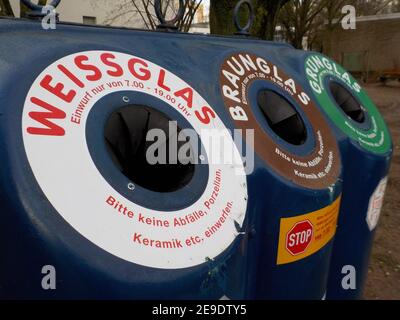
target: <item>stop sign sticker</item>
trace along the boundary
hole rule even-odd
[[[313,236],[313,228],[314,230],[313,224],[308,220],[307,220],[296,223],[291,230],[287,233],[286,240],[286,248],[289,253],[293,255],[297,255],[305,252],[307,248],[310,244]]]
[[[291,217],[281,217],[280,222],[279,239],[277,255],[277,265],[291,263],[303,259],[319,251],[332,240],[335,235],[340,204],[341,197],[340,196],[327,206],[315,211],[299,215],[295,215]]]

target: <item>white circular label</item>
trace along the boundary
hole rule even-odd
[[[195,266],[214,258],[225,250],[239,234],[236,225],[242,226],[247,209],[247,194],[246,177],[243,165],[209,164],[209,176],[205,191],[195,203],[184,209],[173,212],[163,212],[150,209],[132,202],[121,195],[109,184],[98,170],[91,157],[87,144],[85,129],[89,112],[98,100],[111,93],[130,90],[148,94],[164,101],[186,118],[202,139],[207,156],[211,152],[210,147],[202,138],[204,129],[227,130],[216,113],[200,95],[179,77],[150,61],[123,53],[104,51],[88,51],[73,54],[56,61],[44,70],[35,81],[28,94],[24,106],[22,124],[24,146],[34,175],[46,197],[60,215],[75,229],[93,243],[110,253],[125,260],[145,266],[166,269],[175,269]],[[235,158],[241,157],[230,135],[230,147]]]
[[[388,179],[388,177],[386,177],[381,180],[373,193],[370,198],[368,208],[367,215],[366,219],[369,230],[372,231],[375,229],[378,223],[382,209],[383,201],[387,185]]]

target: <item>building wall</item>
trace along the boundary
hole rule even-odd
[[[396,69],[400,71],[400,14],[389,15],[385,18],[384,16],[369,17],[365,17],[356,22],[356,30],[344,30],[339,27],[334,31],[331,40],[331,47],[325,40],[323,48],[331,48],[331,52],[325,52],[337,61],[341,63],[348,69],[355,72],[380,72],[386,70]],[[362,68],[364,70],[357,70]]]
[[[123,0],[62,0],[60,4],[57,8],[59,15],[60,21],[68,22],[92,24],[93,17],[97,25],[104,25],[119,26],[131,28],[141,28],[145,29],[146,27],[138,13],[133,11],[136,9],[131,5],[129,5],[129,1]],[[209,2],[203,0],[203,4],[201,4],[193,22],[193,26],[190,30],[190,32],[210,33],[209,22]],[[18,18],[20,15],[20,0],[10,0],[14,13]],[[124,11],[127,13],[116,19],[111,19],[117,16]],[[128,6],[121,10],[120,7],[124,3],[128,3]]]
[[[123,16],[110,22],[109,18],[116,15],[118,12],[118,7],[121,3],[127,1],[119,0],[62,0],[60,4],[57,8],[57,12],[59,13],[60,21],[79,23],[84,23],[84,17],[92,17],[96,18],[96,24],[103,25],[107,24],[115,26],[121,26],[135,28],[142,28],[144,26],[139,15],[134,13]],[[19,0],[9,0],[13,8],[15,15],[19,17]]]
[[[209,6],[208,1],[204,1],[199,7],[196,13],[194,18],[193,23],[189,31],[189,32],[196,33],[201,33],[208,34],[210,33],[209,12]]]

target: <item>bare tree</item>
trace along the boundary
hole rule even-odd
[[[232,20],[233,16],[233,10],[237,4],[238,0],[210,0],[210,29],[212,34],[227,35],[232,35],[236,31]]]
[[[297,48],[302,48],[302,40],[307,36],[308,48],[317,48],[322,49],[322,38],[324,38],[325,47],[324,52],[328,54],[331,50],[332,44],[330,40],[337,27],[339,26],[342,19],[346,13],[342,13],[342,8],[346,5],[352,5],[355,7],[357,16],[372,15],[382,12],[389,4],[397,2],[394,0],[376,0],[372,1],[358,0],[291,0],[280,10],[278,23],[283,27],[286,40]]]
[[[327,1],[319,0],[292,0],[285,5],[280,12],[279,17],[279,21],[284,30],[286,38],[295,48],[302,48],[303,38],[310,33],[309,32],[312,27],[315,20],[325,7]]]
[[[374,15],[383,12],[385,8],[387,8],[391,3],[395,3],[397,1],[391,0],[375,0],[371,1],[359,0],[350,0],[348,4],[352,4],[356,9],[357,11],[357,15],[360,16]]]
[[[145,28],[154,30],[159,23],[154,10],[154,0],[120,0],[115,2],[114,8],[108,13],[108,19],[104,22],[107,24],[112,24],[118,21],[124,21],[124,23],[135,21],[140,18]],[[177,24],[178,29],[184,32],[188,32],[194,20],[195,15],[203,1],[201,0],[184,0],[184,17]],[[166,19],[170,16],[175,16],[179,9],[179,2],[175,0],[162,0],[162,12]]]
[[[392,0],[377,0],[373,1],[357,0],[338,0],[336,1],[325,1],[325,8],[317,19],[318,23],[312,27],[309,34],[310,40],[310,47],[313,48],[315,43],[319,43],[319,46],[322,47],[322,38],[325,38],[325,43],[324,52],[329,55],[331,53],[333,44],[332,41],[333,35],[335,31],[340,25],[339,21],[341,21],[346,13],[342,13],[342,8],[346,5],[351,5],[355,7],[357,16],[373,15],[376,14],[381,13],[391,4],[397,2]]]
[[[262,39],[274,40],[279,13],[281,10],[290,0],[253,0],[256,7],[256,18],[255,25],[253,29],[254,35]]]

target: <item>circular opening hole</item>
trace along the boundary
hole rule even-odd
[[[332,95],[337,104],[343,111],[346,115],[356,122],[361,123],[365,121],[365,115],[362,109],[360,104],[350,91],[342,85],[334,81],[330,81],[329,87]]]
[[[258,104],[270,127],[278,136],[287,142],[294,145],[301,145],[307,140],[307,131],[304,123],[300,115],[290,102],[280,95],[270,90],[261,90],[258,95]]]
[[[185,142],[178,141],[177,136],[181,130],[180,128],[175,126],[177,129],[175,133],[169,131],[169,125],[171,120],[163,113],[147,106],[130,105],[121,108],[111,114],[107,121],[104,134],[105,141],[110,155],[114,163],[125,176],[135,184],[152,191],[159,192],[173,192],[182,188],[190,182],[194,174],[195,166],[191,160],[189,164],[182,164],[179,160],[170,162],[169,145],[173,138],[177,144],[177,152]],[[164,132],[166,139],[161,143],[162,147],[153,152],[154,148],[148,154],[153,154],[159,159],[159,152],[165,152],[165,163],[150,164],[146,156],[149,147],[156,143],[160,143],[156,137],[155,141],[146,141],[147,133],[153,129],[159,129]]]

